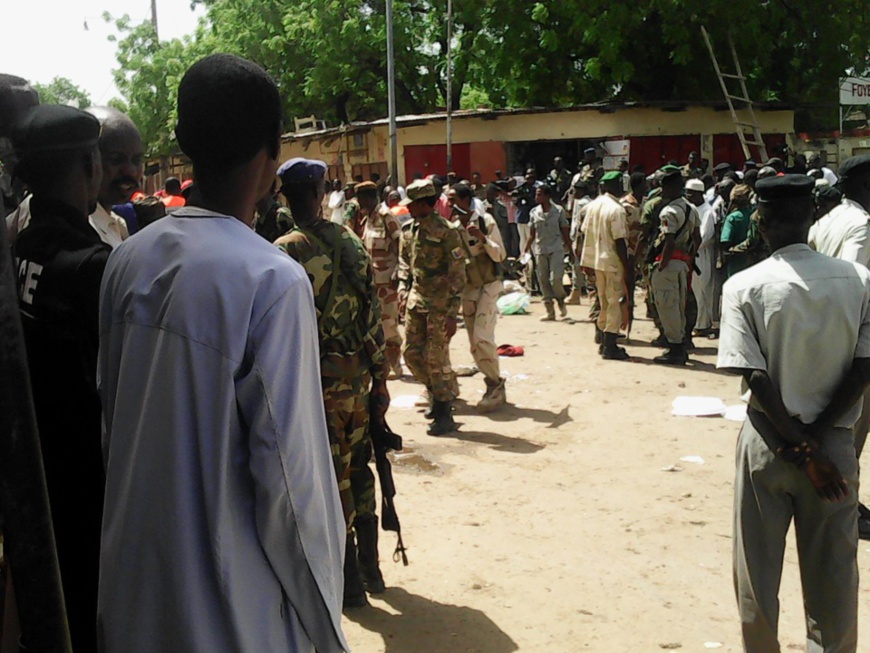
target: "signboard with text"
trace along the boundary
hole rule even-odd
[[[870,78],[847,77],[840,80],[840,105],[852,106],[853,105],[870,105]]]

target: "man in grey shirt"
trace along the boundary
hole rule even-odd
[[[559,306],[561,318],[567,317],[567,310],[565,304],[565,290],[563,285],[564,265],[564,257],[566,249],[572,260],[574,256],[571,247],[569,226],[565,210],[560,206],[552,202],[552,188],[547,185],[542,185],[536,189],[535,198],[537,205],[532,209],[530,219],[530,236],[524,252],[532,251],[535,257],[536,272],[547,314],[541,321],[555,321],[554,299]]]

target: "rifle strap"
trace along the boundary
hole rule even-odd
[[[402,539],[401,532],[398,532],[397,546],[393,554],[393,559],[394,563],[398,563],[401,559],[403,566],[408,566],[409,562],[406,554],[406,550]]]

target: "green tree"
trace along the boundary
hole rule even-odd
[[[41,84],[37,83],[33,85],[34,89],[38,92],[41,104],[59,104],[72,106],[80,109],[84,109],[91,106],[91,100],[88,94],[66,77],[55,77],[47,84]]]
[[[711,0],[639,0],[634,3],[615,3],[609,0],[457,0],[454,4],[453,107],[563,106],[602,101],[706,101],[723,99],[699,28],[709,29],[720,61],[731,63],[726,34],[731,29],[752,99],[779,101],[798,107],[798,129],[836,126],[837,78],[847,71],[866,72],[870,67],[870,17],[864,0],[843,0],[830,13],[794,0]],[[175,89],[183,72],[195,59],[214,51],[237,53],[259,63],[274,76],[284,98],[285,120],[313,114],[334,124],[383,117],[386,113],[386,35],[385,0],[193,0],[207,9],[195,35],[186,39],[157,43],[149,24],[133,25],[127,17],[116,22],[119,30],[117,84],[153,153],[163,153],[173,146]],[[447,0],[394,0],[397,100],[399,113],[425,113],[446,106]]]

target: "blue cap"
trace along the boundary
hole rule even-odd
[[[287,161],[280,166],[277,173],[283,184],[306,184],[322,182],[324,178],[328,168],[325,162],[318,160],[313,160],[297,157]]]
[[[593,154],[596,152],[595,148],[591,147],[590,148],[586,148],[584,151],[584,154]]]

